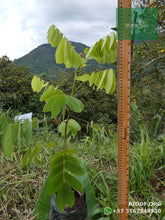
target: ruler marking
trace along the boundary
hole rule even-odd
[[[131,54],[131,40],[118,40],[118,209],[124,209],[124,212],[118,214],[118,219],[123,220],[128,219],[128,214],[125,209],[128,209],[128,205],[129,171],[129,140],[130,106],[130,76]],[[131,0],[118,0],[118,8],[131,8]],[[123,21],[124,17],[121,10],[119,17],[120,26],[122,29]],[[123,35],[122,32],[118,30],[119,37],[121,39]]]

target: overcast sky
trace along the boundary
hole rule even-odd
[[[59,28],[60,30],[69,40],[83,43],[89,46],[93,45],[98,40],[113,31],[109,28],[116,26],[116,16],[117,0],[5,0],[0,2],[0,56],[7,55],[12,60],[20,57],[26,54],[41,44],[47,43],[47,31],[52,24]]]

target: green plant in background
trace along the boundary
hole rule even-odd
[[[32,122],[27,119],[23,122],[19,120],[14,122],[11,122],[9,121],[4,131],[2,129],[3,133],[3,138],[2,145],[4,149],[4,152],[7,157],[10,157],[14,151],[14,147],[17,148],[21,153],[21,150],[25,150],[24,147],[30,146],[30,144],[32,136],[32,129],[37,129],[38,127],[38,120],[37,118],[33,118]],[[30,151],[30,147],[29,150],[27,151]]]
[[[160,133],[164,132],[165,98],[165,90],[164,86],[165,82],[165,77],[164,73],[165,63],[164,65],[165,54],[163,49],[165,46],[164,42],[165,42],[163,37],[159,37],[161,38],[157,41],[144,41],[139,44],[134,45],[134,51],[132,59],[132,77],[131,81],[132,95],[132,100],[138,107],[138,109],[143,117],[143,121],[144,121],[148,128],[154,127],[154,129],[151,133],[154,137],[156,129]],[[155,125],[159,122],[159,126]]]
[[[43,201],[44,195],[48,194],[49,199],[52,194],[56,192],[56,204],[61,212],[67,206],[72,207],[75,201],[74,195],[72,188],[82,193],[85,187],[80,179],[84,176],[84,171],[80,162],[76,155],[74,150],[68,148],[68,138],[70,134],[74,136],[82,129],[78,122],[71,116],[71,112],[79,113],[83,111],[84,107],[83,103],[78,99],[76,97],[76,92],[78,88],[76,88],[76,81],[87,82],[95,89],[99,90],[105,89],[107,94],[108,93],[112,94],[114,92],[116,83],[115,76],[113,69],[108,69],[94,73],[94,71],[91,75],[87,74],[79,76],[79,70],[85,66],[88,59],[94,59],[100,63],[108,63],[115,62],[117,53],[116,48],[116,38],[114,33],[111,33],[111,36],[107,36],[103,39],[101,39],[93,46],[89,49],[84,50],[86,55],[84,59],[81,54],[77,53],[72,45],[53,24],[48,31],[48,41],[53,47],[57,47],[55,57],[57,64],[65,63],[66,68],[75,67],[75,73],[71,95],[68,95],[58,88],[48,84],[35,75],[32,81],[32,87],[35,92],[39,92],[44,89],[39,101],[45,101],[45,105],[43,109],[44,112],[51,112],[51,117],[53,118],[60,117],[62,121],[57,129],[61,134],[64,140],[63,150],[55,154],[50,162],[50,171],[45,191],[42,192],[43,198],[38,200],[36,211],[35,209],[34,214],[41,211],[40,203]]]
[[[151,118],[150,117],[150,122],[146,121],[144,116],[141,112],[138,105],[134,102],[131,102],[131,111],[132,109],[131,116],[131,123],[132,125],[130,130],[132,141],[141,139],[141,135],[142,129],[144,133],[148,133],[148,135],[152,140],[152,138],[156,138],[158,131],[158,128],[160,124],[162,121],[162,117],[158,113],[156,114]],[[162,137],[157,137],[159,139]]]
[[[6,112],[5,112],[2,110],[0,110],[0,147],[2,147],[2,145],[4,138],[5,135],[4,135],[6,131],[7,127],[11,120],[10,113],[11,115],[11,110],[9,110]]]

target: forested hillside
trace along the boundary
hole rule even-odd
[[[14,60],[14,64],[19,65],[17,66],[22,65],[30,67],[30,71],[35,74],[40,74],[44,72],[47,76],[47,78],[54,80],[56,80],[58,75],[59,75],[65,71],[66,71],[64,66],[64,64],[56,64],[55,59],[55,54],[56,48],[52,48],[50,44],[43,44],[33,50],[29,53],[18,59]],[[94,69],[101,69],[111,67],[115,68],[115,65],[111,64],[100,65],[100,64],[93,60],[88,60],[87,66],[86,66],[85,70],[87,71],[91,71]],[[87,46],[81,43],[71,42],[75,49],[78,53],[83,53],[85,49]],[[71,68],[67,70],[67,72],[71,73],[75,69]]]

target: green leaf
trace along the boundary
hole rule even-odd
[[[74,193],[73,192],[71,188],[70,188],[68,184],[64,183],[59,190],[56,195],[56,204],[58,208],[61,212],[65,209],[66,205],[69,205],[67,206],[72,207],[74,205],[75,201]]]
[[[104,39],[100,39],[99,41],[95,43],[95,45],[91,47],[88,51],[86,49],[86,59],[95,59],[97,62],[102,64],[107,63],[111,63],[115,62],[117,54],[117,47],[116,49],[117,44],[116,37],[114,32],[112,32],[110,37],[108,34]]]
[[[33,159],[37,157],[39,153],[42,148],[42,145],[41,147],[38,143],[38,145],[33,147],[31,150],[31,152],[27,161],[26,165],[29,166],[29,165],[32,161]]]
[[[61,95],[61,96],[65,95],[62,90],[58,89],[51,85],[52,86],[50,86],[45,90],[40,98],[40,101],[48,101],[48,100],[53,98],[57,95]]]
[[[43,112],[49,112],[50,110],[51,114],[51,117],[54,118],[62,111],[64,114],[65,102],[65,93],[63,93],[63,91],[54,87],[55,86],[49,86],[44,92],[40,98],[40,101],[46,101],[46,103],[44,107]]]
[[[78,76],[77,75],[76,80],[84,82],[87,81],[89,81],[90,75],[88,74],[83,74],[82,76]]]
[[[17,123],[12,124],[12,137],[13,143],[18,145],[20,148],[21,144],[21,123],[19,122],[15,122]]]
[[[65,38],[63,38],[59,44],[56,50],[55,59],[56,59],[56,63],[61,64],[67,61],[66,59],[67,57],[67,51],[66,47],[64,50],[64,44],[67,48],[67,39]],[[67,66],[68,68],[71,66]]]
[[[63,157],[62,157],[60,162],[55,164],[52,165],[54,166],[51,165],[52,172],[56,175],[60,173],[63,173]]]
[[[48,43],[50,43],[52,47],[57,47],[59,43],[63,37],[63,34],[58,30],[60,29],[58,29],[53,25],[52,24],[48,31],[48,37],[47,35]]]
[[[40,77],[36,76],[34,76],[31,83],[32,88],[34,92],[39,92],[43,89],[42,88],[48,85],[48,83],[44,84],[44,80],[41,80]]]
[[[69,154],[66,154],[65,161],[69,162],[73,162],[79,164],[78,159],[76,157]]]
[[[88,46],[87,48],[84,49],[84,54],[87,54],[89,50]]]
[[[68,135],[70,131],[73,135],[76,135],[77,133],[77,131],[81,130],[81,128],[79,124],[73,119],[69,119],[67,127],[66,135]],[[60,125],[58,130],[60,130],[58,131],[62,134],[63,138],[65,136],[66,122],[67,121],[63,121]]]
[[[101,79],[97,88],[98,89],[103,89],[103,88],[105,89],[107,94],[110,93],[112,94],[114,91],[116,83],[115,82],[115,77],[113,69],[108,69],[110,70],[106,70],[102,72],[101,73]]]
[[[49,174],[45,183],[44,184],[43,188],[40,194],[36,205],[33,213],[32,216],[36,216],[34,215],[39,214],[38,219],[39,220],[44,220],[49,219],[50,206],[51,196],[53,195],[48,193],[48,192],[50,184],[52,181],[53,176],[49,173]]]
[[[100,75],[102,74],[96,73],[93,72],[90,77],[89,80],[89,84],[91,87],[94,83],[94,86],[96,86],[97,86],[100,80]],[[93,89],[94,88],[96,87],[93,87]]]
[[[62,171],[63,171],[62,169],[60,173],[59,171],[56,175],[52,170],[50,174],[51,176],[51,183],[50,181],[48,191],[49,195],[52,195],[58,191],[63,183],[63,175]]]
[[[59,126],[58,131],[62,134],[63,138],[65,136],[66,122],[67,121],[63,121]],[[67,127],[66,135],[70,134],[69,133],[69,130]]]
[[[15,143],[20,142],[18,140],[18,136],[20,124],[20,122],[17,122],[13,124],[12,127],[12,132],[13,142]]]
[[[22,126],[22,128],[24,135],[26,145],[29,145],[30,143],[30,142],[32,135],[32,122],[30,122],[27,120],[25,120]]]
[[[61,151],[59,152],[54,155],[50,164],[51,169],[53,169],[54,166],[62,161],[63,161],[63,157],[64,151]],[[70,155],[75,153],[75,151],[73,150],[66,150],[65,152],[66,156]]]
[[[60,113],[62,109],[65,104],[65,95],[55,95],[55,97],[53,97],[47,101],[44,107],[43,112],[47,112],[51,111],[51,117],[54,118]]]
[[[65,104],[62,108],[62,120],[64,120],[66,112],[66,106]]]
[[[110,91],[109,90],[110,94],[113,94],[115,90],[116,86],[116,78],[113,70],[111,68],[111,75],[113,75],[113,80],[112,78],[113,82],[111,85],[112,85]],[[106,89],[107,92],[109,89],[108,81],[109,83],[111,79],[111,77],[109,73],[108,75],[107,78],[108,76],[107,83],[105,90]]]
[[[102,72],[103,73],[99,75],[101,75],[101,77],[98,84],[97,89],[97,90],[102,89],[103,89],[106,82],[106,70]],[[110,87],[111,89],[111,84]]]
[[[65,169],[72,173],[73,175],[73,173],[77,175],[83,175],[84,174],[83,170],[79,164],[77,160],[76,162],[72,160],[73,161],[67,161],[67,160],[66,158],[65,165]]]
[[[83,110],[84,106],[82,102],[76,98],[75,98],[71,96],[68,96],[68,94],[65,98],[65,104],[73,111],[79,113]]]
[[[57,94],[57,88],[53,87],[55,86],[50,85],[43,93],[40,98],[40,101],[46,101],[52,97]]]
[[[81,56],[76,52],[74,48],[71,44],[66,38],[63,38],[60,42],[57,48],[55,56],[56,62],[56,63],[60,64],[64,63],[67,68],[68,68],[75,67],[73,68],[83,67],[86,61],[83,57],[82,59]]]
[[[83,193],[83,188],[81,183],[73,176],[66,172],[65,174],[65,178],[66,182],[67,183],[73,188],[77,190],[79,192]]]
[[[97,87],[97,90],[101,89],[99,90],[105,89],[107,94],[110,93],[111,95],[114,91],[116,86],[116,78],[113,69],[109,69],[95,73],[94,72],[90,75],[86,74],[77,77],[76,80],[83,81],[89,81],[89,85],[91,86],[94,85],[94,88]]]
[[[31,148],[29,146],[29,148],[24,155],[22,160],[21,163],[21,169],[24,167],[28,160],[28,156],[29,157],[31,152]]]
[[[74,175],[73,176],[80,181],[86,194],[86,198],[88,213],[88,218],[91,219],[93,215],[93,213],[96,208],[98,204],[95,197],[93,190],[93,188],[91,186],[90,182],[86,168],[85,164],[84,163],[82,158],[78,158],[80,164],[84,171],[84,175],[80,176]]]
[[[101,131],[101,128],[96,124],[92,124],[92,126],[91,126],[94,131],[96,132]]]
[[[50,194],[48,193],[50,186],[51,184],[52,186],[52,180],[54,176],[50,172],[45,183],[38,200],[34,211],[32,216],[36,215],[38,212],[39,214],[38,220],[44,220],[49,218],[50,207],[50,203],[52,194]],[[86,198],[88,210],[88,218],[91,218],[93,215],[94,209],[95,211],[98,206],[97,207],[97,202],[93,192],[93,190],[90,184],[89,178],[87,174],[87,171],[83,162],[81,158],[80,162],[85,174],[82,176],[73,176],[76,178],[80,181],[84,188],[86,193]]]
[[[78,122],[73,119],[70,119],[68,122],[68,130],[71,131],[72,134],[75,135],[78,133],[76,132],[81,130],[81,127],[78,123]]]
[[[17,135],[17,139],[19,148],[21,147],[21,123],[19,123]]]
[[[10,123],[6,131],[4,139],[4,144],[3,142],[4,146],[4,151],[5,155],[9,158],[14,151],[14,146],[12,134],[12,126]]]
[[[39,125],[39,121],[37,117],[35,117],[34,119],[33,117],[32,124],[32,129],[38,129]]]
[[[47,35],[48,42],[49,44],[50,42],[53,47],[57,47],[55,56],[56,62],[56,63],[60,64],[64,63],[67,68],[71,68],[72,67],[76,68],[80,67],[84,67],[86,62],[86,59],[82,58],[75,50],[73,46],[72,46],[70,42],[68,42],[67,38],[63,37],[63,35],[64,34],[60,33],[59,29],[53,25],[49,28],[48,33],[48,37]]]

